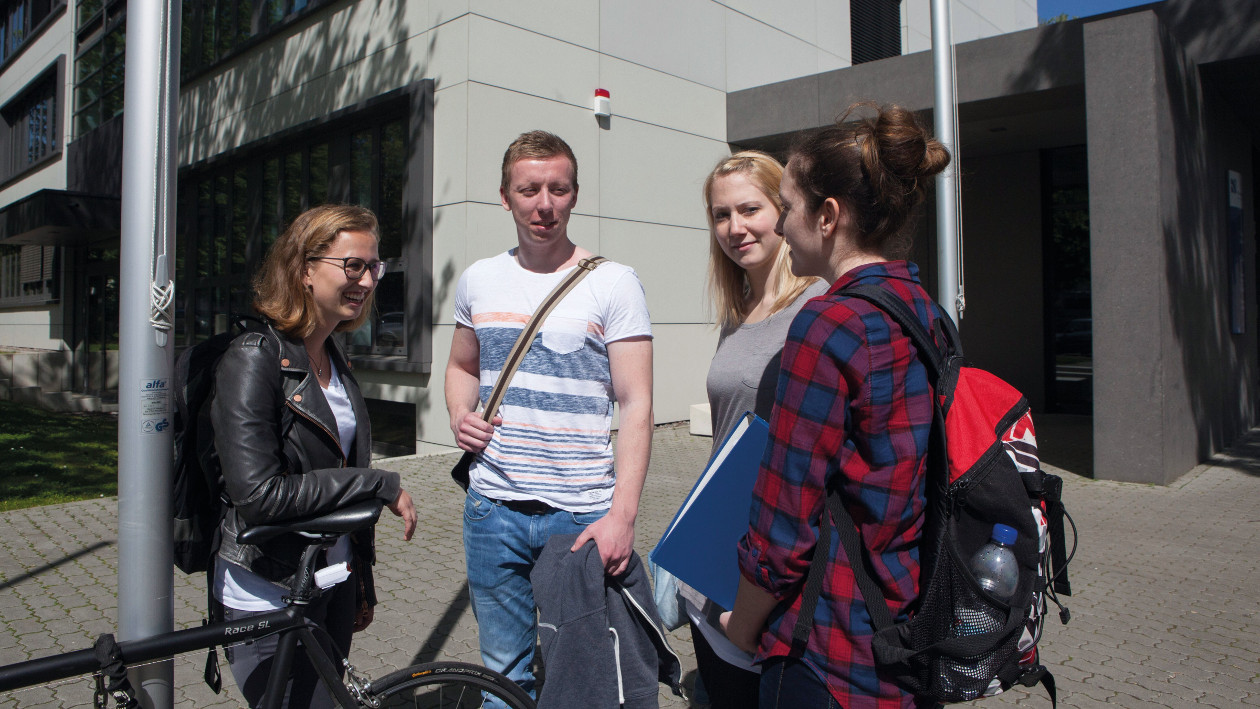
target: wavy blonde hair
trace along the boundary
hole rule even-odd
[[[743,322],[749,310],[747,299],[750,288],[745,270],[729,258],[721,248],[716,237],[712,208],[712,188],[717,179],[734,174],[742,174],[771,201],[778,212],[782,211],[779,189],[784,167],[769,154],[754,150],[745,150],[722,159],[709,174],[703,185],[704,204],[710,233],[710,255],[708,271],[708,288],[711,301],[716,311],[718,325],[724,329],[737,326]],[[778,312],[792,303],[818,279],[798,277],[791,272],[788,245],[784,241],[776,253],[772,279],[776,293],[773,312]]]
[[[345,231],[359,231],[371,233],[379,241],[378,220],[372,211],[356,205],[322,205],[310,209],[298,216],[271,247],[253,281],[254,297],[253,308],[271,321],[275,327],[289,335],[304,338],[314,332],[317,326],[316,311],[311,293],[302,280],[308,266],[307,259],[325,255],[339,234]],[[375,289],[366,299],[358,317],[337,324],[335,331],[347,331],[359,328],[372,311]]]

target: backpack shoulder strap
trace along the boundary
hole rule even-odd
[[[876,631],[891,627],[894,623],[884,595],[874,579],[874,573],[855,522],[845,506],[839,492],[829,487],[820,525],[820,534],[802,590],[802,602],[793,634],[793,649],[803,652],[813,625],[814,612],[821,593],[826,567],[830,557],[831,525],[835,523],[837,534],[848,559],[857,585]],[[841,295],[856,297],[872,304],[887,314],[911,340],[928,371],[929,379],[935,385],[948,353],[959,353],[956,333],[947,317],[940,315],[937,320],[945,330],[940,334],[948,349],[942,350],[918,317],[902,299],[887,289],[871,284],[856,284],[840,290]]]
[[[874,580],[868,555],[862,545],[856,524],[844,505],[839,492],[829,488],[826,493],[825,506],[821,518],[819,536],[801,593],[802,599],[797,621],[794,627],[792,644],[794,652],[803,652],[814,623],[814,615],[823,584],[826,566],[830,559],[831,527],[834,522],[841,543],[876,633],[894,625],[884,594]]]
[[[890,317],[911,340],[929,371],[929,376],[934,384],[947,355],[961,356],[962,352],[956,328],[948,316],[942,313],[937,313],[936,324],[944,347],[937,342],[916,314],[900,297],[888,290],[872,284],[857,284],[842,289],[839,294],[858,298],[874,305]]]

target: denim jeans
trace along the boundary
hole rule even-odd
[[[840,705],[829,692],[826,684],[812,668],[798,659],[782,657],[775,657],[763,664],[760,685],[760,708],[765,709],[839,709]]]
[[[307,625],[323,627],[324,631],[315,630],[314,635],[341,674],[343,670],[342,660],[349,655],[356,605],[356,580],[352,578],[325,592],[306,609]],[[279,635],[271,635],[246,643],[226,646],[224,652],[239,690],[250,707],[258,707],[262,702],[279,642]],[[337,705],[300,645],[293,657],[293,664],[282,707],[310,709],[331,709]],[[225,619],[231,621],[239,620],[264,613],[225,608]]]
[[[587,513],[576,513],[560,510],[539,514],[527,514],[508,509],[470,489],[466,497],[463,532],[468,578],[473,610],[478,623],[480,651],[484,665],[509,677],[535,698],[535,679],[532,668],[537,639],[536,610],[529,574],[549,537],[554,534],[577,533],[606,514],[606,510]]]

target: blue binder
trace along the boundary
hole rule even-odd
[[[650,555],[651,560],[727,610],[733,608],[739,580],[736,545],[748,529],[752,492],[769,434],[768,423],[747,411],[710,461]]]

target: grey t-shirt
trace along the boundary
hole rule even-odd
[[[773,406],[782,350],[791,321],[809,299],[826,293],[830,286],[826,281],[818,280],[786,308],[759,322],[725,330],[721,335],[707,375],[706,385],[712,420],[714,452],[725,439],[745,411],[751,411],[768,421]]]

